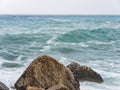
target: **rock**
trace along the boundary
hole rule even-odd
[[[85,66],[81,66],[77,63],[73,62],[67,66],[72,72],[74,74],[75,78],[79,80],[83,80],[84,81],[85,80],[99,83],[102,83],[103,81],[102,77],[99,75],[101,74],[99,74],[93,70],[89,67]]]
[[[70,70],[62,64],[61,64],[56,60],[53,58],[49,56],[45,55],[41,56],[40,56],[33,61],[28,67],[17,81],[15,84],[16,90],[80,90],[79,87],[80,86],[78,81],[74,78],[74,76]],[[54,88],[56,89],[53,89]]]
[[[67,87],[62,84],[57,85],[53,86],[50,88],[46,90],[69,90]]]
[[[55,85],[47,89],[48,90],[69,90],[67,87],[62,84],[57,84],[59,85]],[[46,90],[42,88],[32,87],[30,86],[29,88],[28,86],[26,90]]]
[[[4,83],[0,82],[0,90],[9,90],[9,89]]]
[[[29,86],[31,87],[27,87],[26,90],[44,90],[46,89],[34,87]]]

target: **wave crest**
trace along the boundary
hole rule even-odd
[[[117,40],[120,38],[120,33],[117,29],[103,28],[98,28],[100,29],[86,30],[80,30],[82,29],[71,31],[69,32],[64,34],[57,38],[58,41],[65,42],[74,42],[79,43],[80,42],[95,41],[99,41],[108,42],[112,41]]]

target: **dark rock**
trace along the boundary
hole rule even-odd
[[[73,62],[67,66],[72,72],[74,74],[75,78],[79,80],[83,80],[84,81],[85,80],[99,83],[102,83],[103,81],[102,77],[99,75],[101,74],[99,74],[93,70],[89,67],[85,66],[81,66],[77,63]]]
[[[9,90],[9,89],[4,83],[0,82],[0,90]]]
[[[74,77],[71,71],[62,64],[61,64],[56,60],[53,58],[49,56],[45,55],[41,56],[40,56],[33,61],[28,67],[17,81],[15,84],[16,90],[45,90],[43,89],[48,90],[46,89],[51,90],[80,90],[79,87],[79,83]],[[50,89],[52,88],[57,88],[55,89]]]

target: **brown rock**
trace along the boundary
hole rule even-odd
[[[58,84],[58,85],[53,86],[50,88],[46,90],[69,90],[67,87],[62,84]]]
[[[48,90],[69,90],[67,87],[62,84],[57,84],[59,85],[55,85],[47,89]],[[42,88],[32,87],[30,86],[29,88],[28,86],[26,90],[46,90]]]
[[[27,87],[26,90],[44,90],[46,89],[34,87],[29,86],[31,87]]]
[[[9,89],[4,83],[0,82],[0,90],[9,90]]]
[[[40,56],[33,61],[28,67],[17,81],[15,84],[16,90],[33,90],[29,88],[31,87],[34,88],[34,87],[38,88],[34,90],[40,90],[38,89],[42,88],[46,90],[55,87],[55,88],[60,87],[61,89],[53,89],[56,90],[80,90],[79,88],[79,84],[77,80],[76,81],[71,71],[62,64],[58,63],[55,59],[49,56],[46,55]],[[60,83],[60,86],[62,83],[63,87],[62,86],[61,87],[56,85],[59,85]],[[61,88],[65,88],[63,89]]]
[[[72,72],[74,75],[76,79],[81,80],[85,80],[99,83],[102,83],[103,81],[102,77],[99,75],[101,74],[99,74],[93,70],[89,67],[85,66],[81,66],[77,63],[73,62],[67,66]]]

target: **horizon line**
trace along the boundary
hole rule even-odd
[[[6,15],[10,16],[9,15],[13,16],[11,15],[15,16],[13,15],[18,15],[19,17],[19,15],[23,16],[21,15],[25,16],[29,15],[30,16],[120,16],[120,14],[0,14],[0,16],[4,15],[8,16]]]

